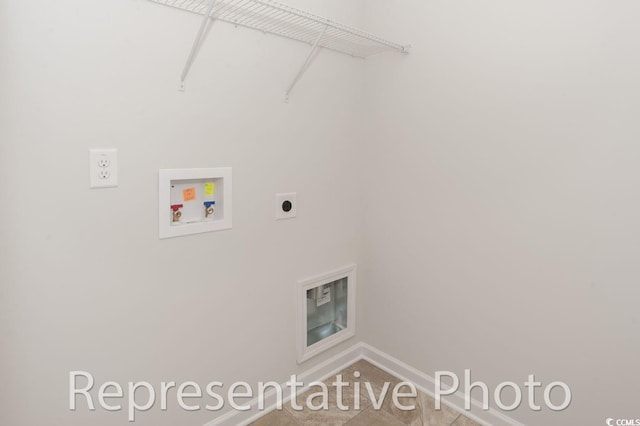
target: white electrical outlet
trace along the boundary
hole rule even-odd
[[[297,193],[277,193],[276,197],[275,216],[276,220],[295,218],[297,213]]]
[[[89,154],[90,188],[118,187],[117,149],[90,149]]]

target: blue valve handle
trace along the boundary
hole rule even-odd
[[[214,201],[205,201],[204,204],[206,208],[212,207],[211,206],[216,204],[216,202]]]

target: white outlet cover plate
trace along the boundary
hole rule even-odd
[[[117,162],[118,153],[117,149],[89,149],[89,156],[90,188],[99,188],[118,187],[118,160]]]
[[[288,219],[295,218],[297,214],[297,194],[292,192],[292,193],[276,193],[275,214],[275,219],[278,220]],[[285,212],[282,206],[285,201],[291,201],[292,207],[289,212]]]

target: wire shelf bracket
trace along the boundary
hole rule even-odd
[[[298,72],[287,89],[284,96],[284,101],[289,103],[289,96],[291,92],[300,78],[302,76],[312,60],[314,55],[318,48],[318,44],[321,39],[326,33],[328,26],[325,27],[321,34],[317,38],[312,46],[310,51],[305,61],[302,65]]]
[[[202,20],[180,77],[180,88],[184,91],[185,81],[194,62],[204,38],[205,31],[208,23],[213,20],[217,20],[302,42],[311,46],[310,52],[285,92],[284,101],[288,101],[291,92],[310,64],[315,54],[320,47],[359,58],[363,58],[383,52],[391,52],[408,53],[410,46],[392,42],[378,36],[272,0],[148,0],[153,2],[201,15]]]
[[[217,0],[210,0],[208,5],[197,34],[186,62],[182,72],[180,82],[182,92],[185,90],[185,81],[188,74],[190,70],[192,64],[196,57],[210,16],[216,1]]]

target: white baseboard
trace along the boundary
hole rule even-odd
[[[419,390],[434,398],[435,382],[434,378],[387,354],[365,343],[360,342],[303,373],[297,375],[297,380],[305,384],[298,393],[304,393],[308,388],[308,384],[317,381],[322,381],[328,378],[359,360],[364,359],[385,371],[403,380],[414,383]],[[522,424],[494,409],[482,410],[480,401],[471,400],[472,406],[477,407],[472,413],[464,409],[464,393],[459,391],[454,394],[442,399],[442,403],[485,426],[523,426]],[[252,408],[246,411],[230,411],[209,422],[203,426],[245,426],[265,415],[276,408],[276,392],[269,392],[265,397],[264,410],[258,410],[258,398],[254,399],[247,404]],[[290,397],[285,394],[283,404],[289,401]],[[283,383],[281,387],[285,390],[290,389]]]
[[[353,346],[306,371],[297,375],[297,381],[305,383],[304,387],[300,388],[298,394],[304,393],[309,388],[308,384],[317,381],[322,381],[337,373],[362,358],[360,344],[354,344]],[[245,426],[265,415],[276,408],[276,392],[270,392],[265,395],[264,410],[258,410],[258,398],[255,398],[248,403],[251,409],[246,411],[230,411],[206,424],[203,426]],[[285,392],[283,400],[283,405],[289,401],[290,397]],[[290,390],[284,382],[281,386],[283,390]]]
[[[429,396],[434,397],[435,383],[434,378],[387,354],[365,343],[360,343],[361,358],[366,360],[387,372],[403,380],[414,383],[418,389]],[[485,426],[523,426],[523,424],[513,419],[494,409],[482,410],[482,403],[474,399],[471,400],[472,407],[476,407],[473,412],[465,410],[465,397],[462,391],[457,392],[441,400],[443,404],[449,407],[471,419]]]

